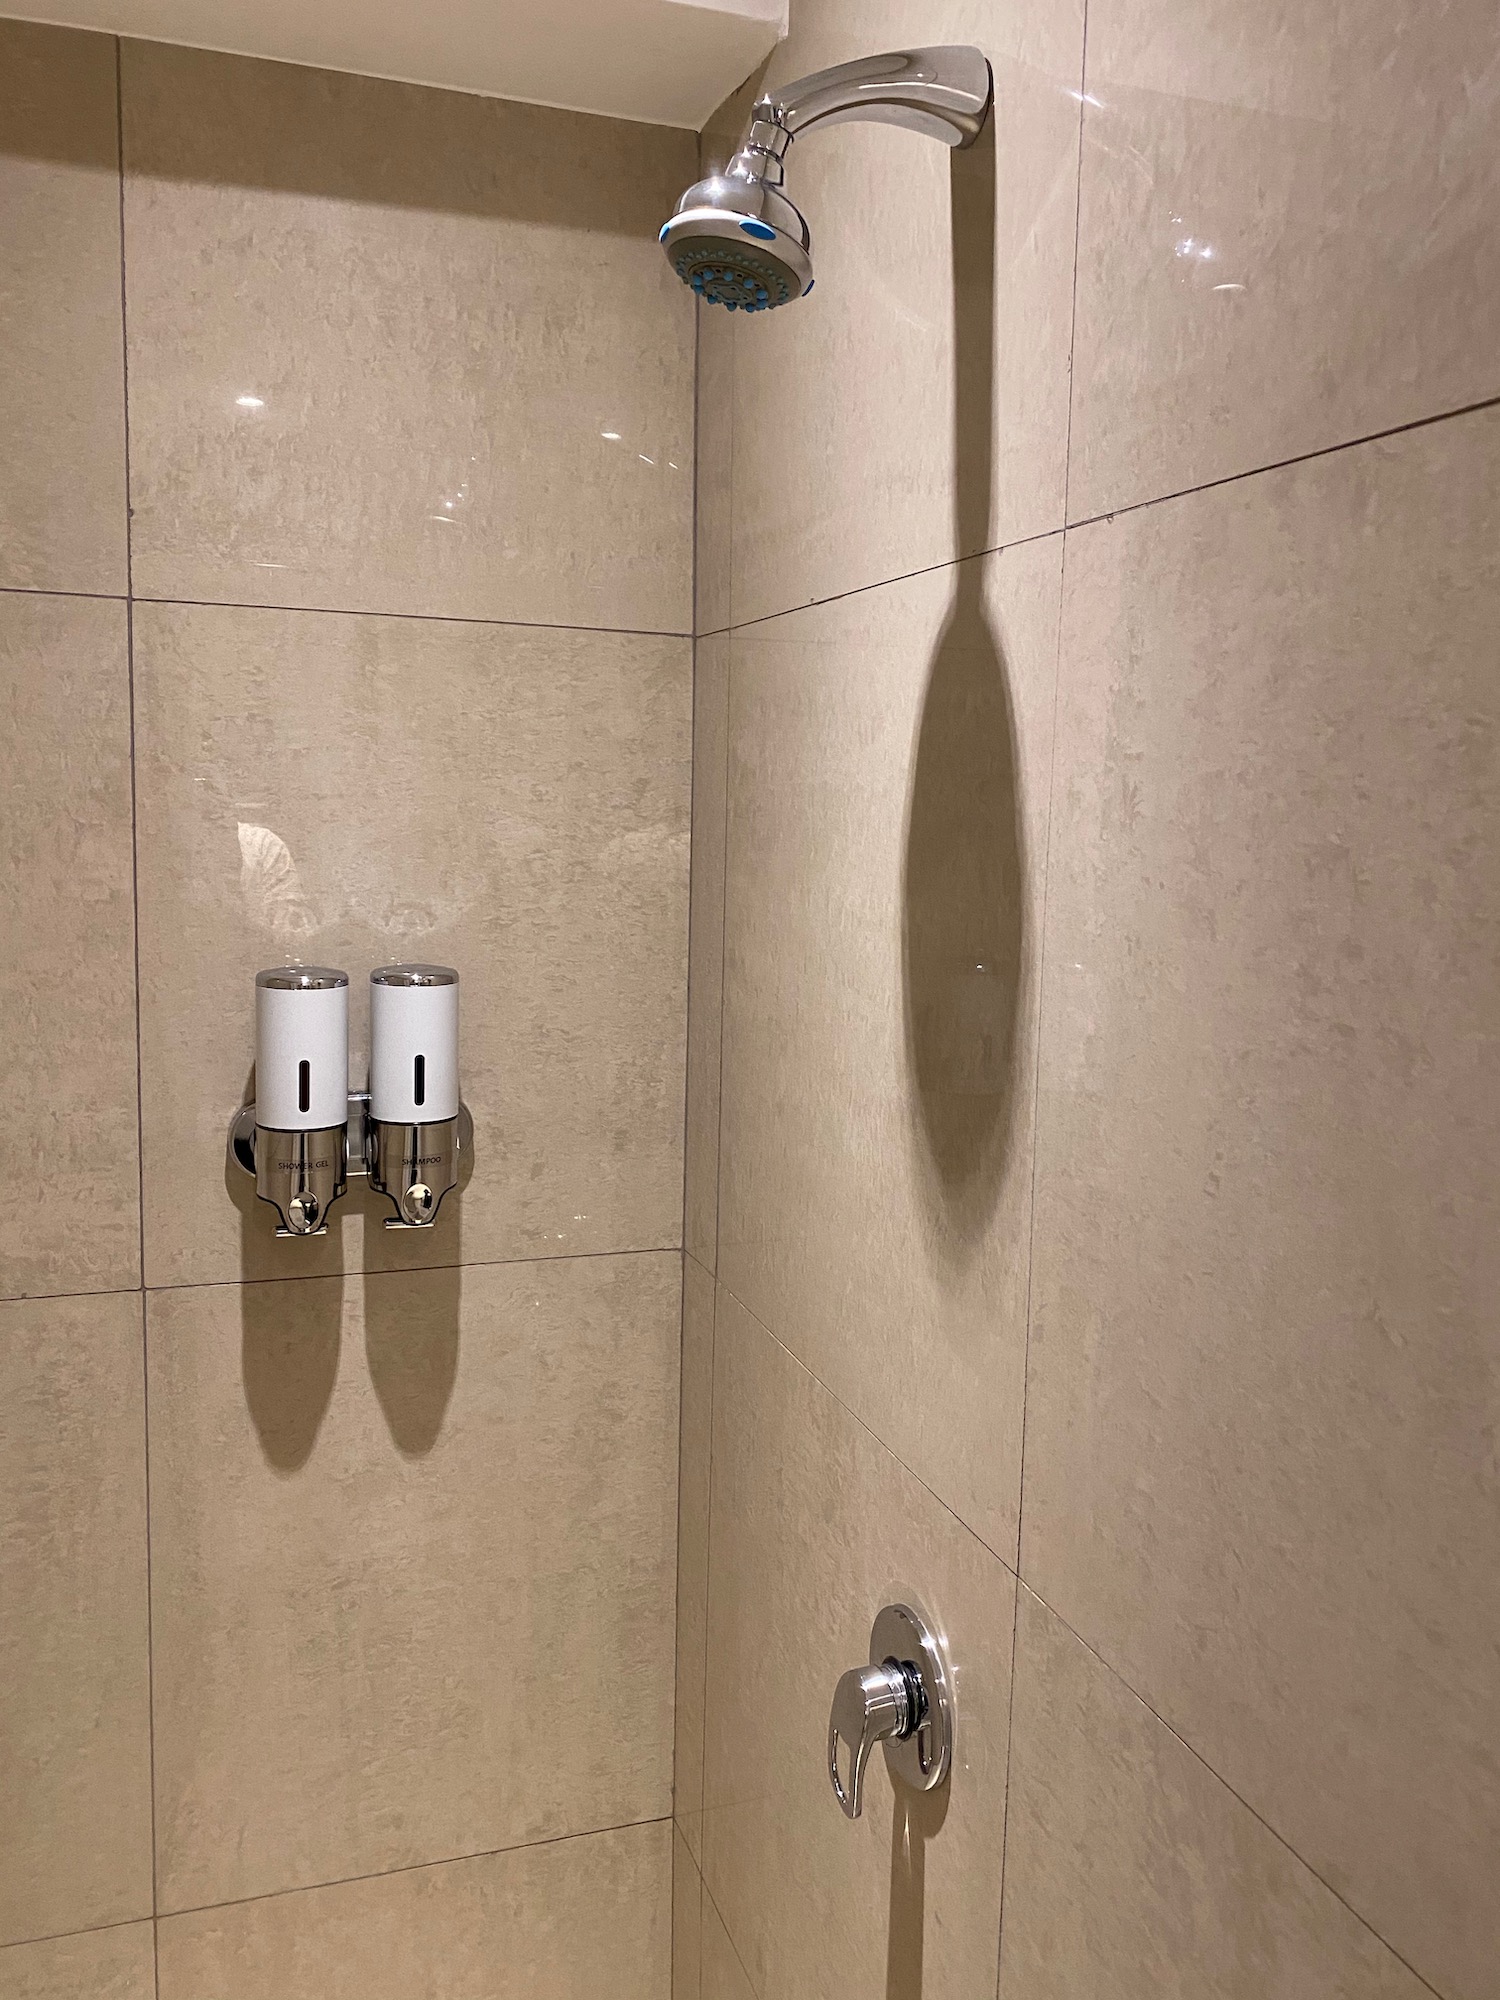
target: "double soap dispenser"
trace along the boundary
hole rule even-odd
[[[231,1157],[255,1179],[257,1194],[278,1212],[278,1237],[324,1234],[331,1205],[345,1193],[350,1175],[367,1175],[371,1187],[393,1204],[386,1228],[431,1227],[445,1195],[458,1184],[462,1155],[472,1147],[472,1123],[459,1097],[459,977],[454,969],[425,963],[378,967],[370,976],[370,1073],[367,1093],[348,1090],[348,975],[339,969],[291,965],[262,971],[256,977],[256,1100],[239,1111],[230,1130]]]

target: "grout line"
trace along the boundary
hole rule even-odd
[[[1216,1783],[1229,1793],[1299,1866],[1307,1871],[1375,1940],[1437,2000],[1446,1998],[1340,1891],[1331,1884],[1255,1806],[1140,1693],[1138,1689],[1047,1600],[1031,1585],[1018,1579],[1018,1597],[1023,1590],[1065,1629],[1080,1646],[1203,1768]]]
[[[97,1935],[153,1923],[152,1914],[148,1911],[137,1917],[117,1919],[103,1924],[86,1925],[73,1929],[11,1939],[0,1945],[0,1964],[8,1952],[38,1945],[69,1940],[78,1937]]]
[[[1027,1276],[1023,1349],[1022,1402],[1017,1492],[1015,1562],[1017,1593],[1013,1616],[1005,1757],[1006,1787],[1002,1826],[1001,1875],[996,1950],[996,1995],[999,2000],[1003,1971],[1005,1898],[1009,1850],[1008,1841],[1020,1600],[1020,1570],[1023,1541],[1030,1343],[1033,1313],[1038,1159],[1040,1151],[1040,1085],[1045,1014],[1045,943],[1057,761],[1057,736],[1060,695],[1068,533],[1064,527],[1060,554],[1053,698],[1050,727],[1046,814],[1043,838],[1037,933],[1037,965],[1031,1111],[1031,1148],[1027,1234]],[[1084,0],[1080,82],[1078,176],[1069,353],[1069,397],[1065,451],[1065,517],[1070,466],[1078,259],[1081,222],[1082,151],[1087,89],[1087,4]]]
[[[1084,131],[1087,108],[1088,0],[1083,0],[1076,166],[1075,231],[1071,279],[1067,403],[1064,458],[1064,526],[1059,565],[1059,587],[1045,823],[1040,884],[1031,1115],[1031,1146],[1029,1204],[1027,1227],[1027,1275],[1023,1351],[1021,1428],[1017,1488],[1015,1562],[1016,1590],[1013,1617],[1007,1711],[1000,1887],[996,1945],[996,2000],[1000,2000],[1004,1958],[1005,1901],[1009,1855],[1009,1830],[1020,1603],[1020,1570],[1023,1541],[1030,1348],[1036,1240],[1037,1165],[1040,1149],[1040,1086],[1045,1010],[1045,959],[1046,923],[1057,766],[1057,729],[1062,667],[1063,614],[1066,600],[1067,520],[1071,473],[1083,165]]]
[[[1088,0],[1083,0],[1075,196],[1075,233],[1070,292],[1070,319],[1068,361],[1068,398],[1065,427],[1063,524],[1068,525],[1072,446],[1071,441],[1074,404],[1074,361],[1076,345],[1079,254],[1081,238],[1081,213],[1083,182],[1083,145],[1087,100],[1087,74]]]
[[[134,1296],[144,1291],[147,1297],[184,1291],[243,1287],[247,1285],[311,1282],[323,1279],[378,1278],[415,1275],[436,1271],[505,1268],[610,1258],[627,1258],[687,1254],[680,1243],[588,1251],[577,1251],[524,1257],[462,1260],[454,1263],[376,1268],[355,1265],[325,1272],[272,1274],[264,1276],[193,1280],[157,1285],[100,1288],[91,1290],[42,1294],[23,1294],[0,1299],[0,1308],[69,1300]]]
[[[385,1880],[509,1854],[527,1853],[539,1848],[556,1847],[656,1825],[672,1826],[670,1813],[570,1832],[536,1839],[512,1842],[488,1849],[462,1851],[433,1859],[308,1883],[164,1911],[159,1920],[164,1921],[307,1895],[367,1882]]]
[[[185,1291],[226,1288],[240,1288],[249,1285],[312,1282],[331,1279],[342,1280],[358,1277],[365,1279],[419,1275],[434,1271],[496,1269],[597,1259],[678,1255],[683,1251],[680,1242],[661,1245],[493,1259],[464,1259],[453,1263],[380,1268],[352,1264],[331,1271],[191,1281],[145,1287],[148,1296]]]
[[[1496,395],[1272,461],[1136,502],[1128,503],[1065,524],[1068,530],[1112,522],[1116,518],[1304,464],[1500,407],[1500,395]]]
[[[756,1985],[750,1974],[738,1945],[708,1885],[706,1876],[700,1870],[704,1898],[709,1903],[739,1966],[749,1990],[759,2000],[760,1989]]]
[[[1061,521],[1054,526],[973,551],[851,587],[847,589],[715,629],[699,636],[704,638],[725,636],[778,620],[795,617],[808,611],[958,567],[966,563],[975,562],[1061,534],[1065,525]]]
[[[1256,466],[1197,484],[1122,505],[959,556],[863,584],[700,634],[701,638],[720,637],[916,579],[969,562],[979,561],[1067,532],[1112,521],[1121,517],[1244,481],[1500,407],[1499,394]]]
[[[841,1410],[903,1471],[918,1484],[961,1530],[997,1561],[1014,1580],[1021,1581],[1011,1562],[952,1507],[879,1433],[830,1387],[828,1383],[788,1346],[744,1300],[720,1279],[719,1284],[762,1332],[770,1340]]]
[[[569,632],[599,636],[629,636],[692,640],[694,635],[689,631],[649,628],[601,626],[554,621],[470,617],[448,614],[319,605],[300,605],[140,593],[134,598],[137,603],[176,607],[266,611],[280,614],[392,620],[544,632]]]
[[[129,601],[129,591],[123,593],[83,591],[40,586],[0,585],[0,595],[22,595],[38,597],[77,599],[115,603],[125,603]]]
[[[121,364],[125,506],[127,690],[128,699],[131,820],[133,995],[135,1013],[138,1215],[145,1569],[150,1871],[151,1879],[153,1990],[159,1994],[157,1797],[149,1366],[145,1279],[146,1240],[144,1162],[143,1059],[141,983],[140,892],[134,620],[133,531],[126,228],[122,41],[114,36],[120,276]]]

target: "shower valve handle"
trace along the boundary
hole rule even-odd
[[[861,1816],[864,1772],[875,1743],[892,1738],[902,1739],[913,1732],[914,1695],[920,1701],[920,1683],[896,1660],[846,1671],[837,1683],[829,1721],[828,1762],[830,1780],[841,1808],[849,1819]],[[839,1748],[841,1740],[849,1751],[849,1780],[846,1788],[839,1770]]]
[[[884,1743],[890,1771],[917,1790],[930,1790],[945,1779],[951,1762],[952,1728],[951,1681],[940,1645],[920,1614],[900,1604],[883,1607],[871,1631],[870,1665],[845,1671],[837,1683],[831,1708],[827,1744],[828,1774],[839,1805],[849,1819],[861,1816],[865,1770],[876,1743]],[[847,1753],[847,1783],[840,1769],[840,1744]]]

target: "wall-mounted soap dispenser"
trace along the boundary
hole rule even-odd
[[[324,1231],[329,1207],[346,1191],[347,1178],[348,1054],[348,976],[342,971],[325,967],[289,966],[262,971],[256,977],[256,1091],[251,1139],[257,1194],[276,1208],[282,1221],[278,1234],[307,1235]]]
[[[255,1180],[257,1194],[277,1210],[280,1236],[323,1235],[331,1205],[345,1192],[349,1177],[367,1175],[372,1189],[388,1197],[395,1210],[386,1228],[429,1228],[472,1151],[473,1123],[458,1094],[458,972],[440,965],[412,964],[381,967],[371,974],[371,1060],[369,1093],[348,1088],[348,977],[340,970],[289,965],[260,972],[256,980],[256,1102],[242,1106],[230,1123],[229,1158]]]
[[[459,987],[457,971],[437,965],[407,964],[377,968],[371,975],[371,1054],[366,1153],[370,1185],[391,1200],[396,1212],[386,1227],[421,1227],[433,1222],[444,1195],[457,1184],[460,1151],[458,1049]]]

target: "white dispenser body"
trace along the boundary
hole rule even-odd
[[[458,1055],[459,985],[456,970],[434,965],[399,965],[380,968],[371,974],[371,1042],[369,1115],[373,1120],[404,1125],[431,1124],[456,1119],[460,1106]]]
[[[330,968],[291,966],[259,972],[256,982],[256,1121],[259,1126],[278,1131],[313,1131],[345,1126],[348,1114],[348,975]]]

